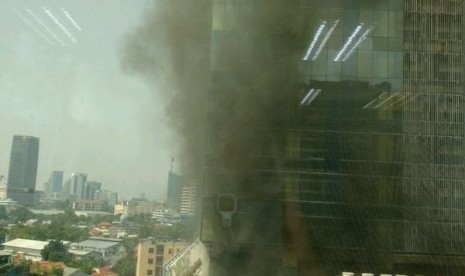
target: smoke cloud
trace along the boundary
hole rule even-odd
[[[208,64],[210,37],[210,0],[201,0],[199,1],[156,1],[144,14],[142,23],[135,31],[128,35],[127,42],[123,50],[122,67],[128,72],[140,75],[153,87],[158,99],[162,99],[165,103],[170,126],[176,131],[180,145],[178,155],[183,171],[199,179],[202,167],[202,157],[204,146],[208,75],[209,75]]]
[[[227,183],[241,199],[260,201],[282,198],[282,179],[273,179],[259,185],[254,182],[257,168],[274,171],[284,167],[287,133],[281,130],[295,124],[298,82],[297,60],[301,58],[297,54],[306,42],[299,37],[299,0],[267,0],[227,2],[234,7],[225,11],[225,20],[220,24],[225,32],[217,37],[211,37],[212,4],[210,0],[185,1],[185,0],[156,1],[144,16],[142,24],[130,35],[124,48],[122,65],[127,71],[142,76],[152,85],[154,90],[165,102],[171,125],[177,133],[180,144],[179,153],[184,171],[200,179],[203,161],[207,167],[215,167],[231,176]],[[273,266],[263,262],[270,259],[267,250],[257,248],[244,255],[238,251],[237,257],[244,266],[235,267],[241,270],[234,272],[235,259],[216,260],[217,264],[225,266],[220,275],[274,275]],[[258,224],[264,229],[270,229],[271,234],[262,232],[257,239],[265,241],[277,233],[281,235],[281,226],[277,226],[273,220],[254,220],[249,227],[242,227],[232,234],[220,230],[214,234],[225,242],[216,250],[223,251],[232,242],[239,244],[248,242],[250,236],[257,235],[252,224]],[[288,255],[296,258],[305,253],[307,260],[314,260],[311,251],[302,247],[303,222],[295,216],[283,223],[286,243],[290,244]],[[280,209],[286,215],[298,212],[299,205],[287,205]],[[218,188],[206,185],[203,196],[214,195]],[[207,155],[204,161],[206,126],[207,119],[209,125]],[[276,210],[265,204],[263,208],[252,212],[257,213]],[[323,275],[318,266],[309,263],[311,271]]]

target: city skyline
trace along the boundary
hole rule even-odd
[[[166,172],[170,165],[171,156],[178,157],[177,138],[172,132],[164,112],[165,104],[157,95],[157,91],[148,86],[138,78],[125,73],[120,64],[122,48],[128,35],[139,21],[149,1],[139,0],[129,2],[119,1],[48,1],[42,2],[26,0],[20,2],[7,0],[0,3],[0,34],[5,38],[2,42],[0,73],[0,121],[2,137],[0,141],[0,174],[7,176],[10,139],[15,133],[25,134],[42,138],[37,179],[37,187],[41,189],[53,170],[66,171],[65,178],[73,171],[83,171],[125,195],[137,195],[134,186],[152,196],[163,198],[166,191]],[[69,42],[66,46],[50,45],[39,36],[17,14],[28,20],[26,8],[34,12],[59,35],[61,31],[42,10],[42,5],[57,15],[64,7],[82,27],[82,32],[73,33],[77,43]]]

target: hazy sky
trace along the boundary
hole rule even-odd
[[[52,1],[30,0],[0,0],[0,174],[7,175],[12,136],[18,134],[37,136],[40,140],[40,150],[37,189],[42,190],[52,170],[64,170],[66,179],[71,172],[86,172],[90,180],[101,181],[104,189],[112,189],[124,196],[137,196],[144,191],[149,198],[163,198],[166,191],[167,172],[177,143],[168,129],[163,104],[156,98],[156,94],[140,79],[122,72],[120,63],[122,44],[126,36],[140,21],[141,14],[151,1],[139,0],[58,0]],[[47,13],[54,16],[65,29],[61,29]],[[65,11],[75,20],[77,27],[66,16]],[[49,29],[41,26],[34,15]]]

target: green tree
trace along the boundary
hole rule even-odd
[[[18,207],[10,212],[9,215],[10,220],[15,223],[20,222],[24,222],[32,218],[34,218],[34,214],[28,209],[24,207]]]
[[[5,206],[0,206],[0,220],[6,219],[8,218],[6,208]]]
[[[141,225],[140,225],[137,232],[139,238],[145,238],[153,236],[154,229],[154,225],[150,223],[145,223]]]
[[[134,276],[136,273],[136,266],[137,262],[135,257],[130,255],[127,256],[119,260],[111,269],[114,272],[121,276]]]
[[[41,250],[41,255],[44,260],[46,260],[54,262],[60,262],[58,261],[66,262],[69,258],[68,254],[67,249],[64,245],[60,240],[51,240],[49,244],[45,246],[43,250]]]
[[[14,267],[13,272],[14,274],[12,275],[25,275],[23,276],[29,275],[30,265],[31,267],[31,261],[29,260],[22,260],[21,262]]]
[[[85,273],[90,274],[94,265],[93,261],[91,260],[73,260],[69,262],[66,264],[70,267],[76,268],[84,272]],[[99,266],[101,265],[97,265],[95,266]]]
[[[64,272],[63,268],[59,266],[54,266],[51,268],[50,275],[53,276],[63,276]]]
[[[125,238],[122,240],[122,244],[128,256],[129,255],[134,255],[135,250],[137,245],[138,245],[138,238]]]

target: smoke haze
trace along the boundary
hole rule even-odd
[[[199,1],[155,1],[144,15],[142,24],[128,36],[123,52],[122,66],[128,72],[137,74],[143,77],[151,86],[156,99],[162,99],[165,106],[165,111],[169,119],[169,124],[176,132],[176,141],[181,145],[178,149],[178,154],[182,168],[182,173],[189,174],[191,178],[200,179],[202,167],[202,156],[204,149],[205,125],[209,70],[208,62],[210,38],[210,0],[201,0]]]

